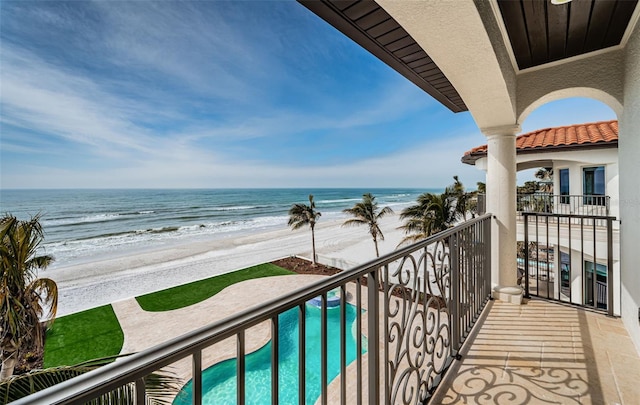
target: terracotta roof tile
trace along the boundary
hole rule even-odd
[[[596,145],[604,145],[617,143],[618,139],[618,121],[615,120],[590,123],[586,123],[560,127],[542,129],[517,136],[516,141],[516,148],[517,152],[526,151],[541,151],[573,146],[588,147],[592,147]],[[463,163],[473,164],[477,158],[484,156],[487,152],[487,144],[473,148],[465,153],[462,159]]]

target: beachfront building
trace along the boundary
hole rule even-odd
[[[611,315],[620,315],[619,274],[619,223],[618,158],[618,121],[612,120],[536,130],[516,137],[516,163],[517,171],[535,168],[551,168],[553,175],[552,191],[529,194],[517,194],[516,199],[516,209],[518,213],[517,241],[527,248],[527,255],[522,248],[516,261],[519,272],[519,285],[528,287],[526,293],[606,310],[609,304],[607,294],[612,293]],[[466,151],[461,162],[472,165],[481,170],[487,171],[487,144]],[[607,222],[604,217],[611,217],[611,243],[609,248]],[[524,229],[524,219],[528,220],[526,236]],[[583,242],[597,240],[597,245]],[[610,278],[608,270],[611,265],[612,270]]]
[[[303,5],[379,58],[455,113],[468,111],[487,140],[487,214],[411,247],[407,247],[266,304],[42,392],[21,403],[63,403],[69,399],[82,401],[125,383],[135,383],[139,397],[144,395],[144,375],[184,358],[192,360],[193,404],[201,402],[203,350],[225,338],[237,341],[239,359],[243,359],[246,328],[267,320],[277,340],[278,313],[297,307],[302,317],[306,300],[338,288],[358,306],[357,333],[367,334],[366,349],[357,346],[355,363],[340,361],[339,376],[328,387],[325,349],[322,353],[320,371],[322,384],[319,403],[423,403],[436,394],[435,403],[512,401],[520,403],[633,403],[638,397],[640,330],[640,184],[637,177],[640,172],[640,36],[638,0],[486,0],[424,1],[366,0],[299,0]],[[518,285],[517,260],[516,174],[518,167],[516,140],[522,122],[540,105],[567,97],[590,97],[605,103],[616,113],[619,124],[618,175],[620,233],[620,320],[535,299],[521,306],[523,289]],[[237,403],[245,402],[244,361],[238,361]],[[428,292],[420,273],[440,284],[442,296]],[[278,367],[272,367],[272,403],[278,403]],[[300,373],[297,388],[299,403],[305,403],[304,373]],[[277,365],[278,345],[271,345],[271,362]],[[300,370],[304,369],[304,346],[300,347]],[[632,341],[636,348],[633,354],[623,350]],[[594,188],[601,172],[593,170]],[[327,339],[326,321],[320,337]],[[393,274],[401,283],[388,282]],[[457,379],[466,376],[478,384]]]
[[[536,207],[529,203],[530,208],[547,208],[557,213],[610,215],[619,218],[618,137],[618,120],[589,123],[583,123],[567,126],[536,130],[516,137],[516,168],[518,172],[524,170],[536,168],[552,168],[552,192],[547,196],[537,193],[534,197],[543,203]],[[461,159],[463,163],[472,165],[481,170],[487,171],[487,144],[468,150]],[[516,206],[518,210],[527,209],[528,198],[519,195],[517,201],[523,203]]]
[[[616,113],[619,124],[618,158],[619,218],[624,225],[620,228],[621,316],[636,347],[640,350],[640,273],[637,268],[640,237],[640,189],[637,177],[640,167],[637,153],[640,149],[640,33],[637,23],[640,11],[636,1],[488,1],[466,0],[451,2],[397,2],[390,0],[370,1],[300,1],[307,7],[402,74],[454,112],[469,111],[487,139],[487,210],[495,216],[492,232],[491,279],[495,297],[510,301],[518,295],[517,276],[513,265],[516,261],[516,177],[517,167],[516,138],[521,124],[533,110],[548,102],[569,97],[589,97],[603,102]]]

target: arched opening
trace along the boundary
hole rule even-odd
[[[517,236],[519,278],[531,294],[608,311],[620,314],[620,268],[618,243],[596,243],[619,231],[619,225],[606,217],[619,217],[618,145],[618,117],[623,107],[613,98],[598,90],[586,89],[568,89],[548,94],[527,107],[521,115],[523,137],[527,137],[526,146],[519,144],[517,158],[518,182],[516,209],[528,226],[519,228]],[[566,97],[578,93],[589,97]]]
[[[569,96],[563,96],[563,94],[572,94],[581,89],[567,89],[554,92],[538,100],[530,106],[520,115],[519,120],[522,128],[521,133],[527,133],[546,128],[552,128],[584,123],[613,120],[617,119],[618,113],[614,108],[621,108],[618,102],[610,97],[613,107],[600,98]],[[535,160],[529,159],[525,161],[518,160],[517,167],[517,182],[520,187],[527,181],[534,181],[536,172],[541,168],[549,167],[549,160],[541,157],[538,164]],[[595,89],[596,94],[605,95],[607,94]]]
[[[601,90],[592,88],[568,88],[564,89],[558,90],[549,93],[541,97],[529,105],[523,108],[521,112],[518,116],[518,123],[522,125],[525,130],[525,124],[530,121],[529,118],[531,114],[537,111],[535,115],[540,114],[540,108],[556,102],[566,103],[572,100],[585,99],[591,99],[607,106],[613,111],[617,119],[622,114],[623,108],[621,102],[609,94]]]

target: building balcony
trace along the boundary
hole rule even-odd
[[[227,299],[246,299],[249,308],[239,313],[206,315],[218,321],[174,338],[167,327],[170,340],[16,402],[20,404],[48,404],[87,403],[120,386],[129,385],[136,394],[128,403],[145,403],[145,380],[151,373],[168,371],[179,376],[185,384],[173,403],[371,404],[478,403],[624,403],[639,396],[640,359],[620,320],[582,307],[532,298],[520,306],[491,300],[491,217],[489,213],[363,265],[317,281],[302,280],[295,286],[241,286]],[[161,318],[144,328],[164,328]],[[228,397],[218,397],[221,386],[226,386]],[[278,296],[278,288],[291,289],[283,296]]]
[[[610,196],[602,195],[556,195],[549,193],[535,193],[531,194],[516,194],[516,211],[520,219],[523,212],[542,213],[551,213],[567,215],[606,216],[611,215],[611,200]],[[486,196],[480,193],[477,197],[477,211],[481,214],[486,213]]]

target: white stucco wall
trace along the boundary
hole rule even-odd
[[[559,194],[560,190],[559,179],[559,169],[569,168],[570,184],[570,195],[580,195],[584,194],[583,190],[582,171],[583,167],[605,166],[605,194],[610,196],[610,215],[619,218],[619,178],[618,151],[615,147],[607,149],[602,149],[575,151],[547,152],[532,154],[521,154],[517,155],[516,162],[519,168],[523,163],[534,162],[541,162],[539,167],[545,167],[551,161],[554,171],[554,194]],[[487,158],[481,158],[476,161],[476,167],[481,170],[487,171]]]
[[[540,106],[552,101],[570,97],[587,97],[602,101],[613,109],[618,116],[622,113],[624,62],[624,50],[616,50],[585,58],[578,59],[559,66],[554,66],[528,72],[524,71],[518,76],[517,85],[517,107],[518,123],[522,123],[531,112]]]
[[[560,152],[548,157],[553,160],[554,180],[554,194],[560,194],[560,183],[559,169],[569,169],[569,179],[570,195],[583,195],[583,168],[588,167],[601,166],[605,166],[605,195],[610,196],[610,211],[609,215],[619,218],[619,189],[618,156],[617,149],[603,149],[599,150],[595,150],[576,152]]]
[[[515,97],[514,72],[505,73],[509,66],[506,52],[495,52],[496,48],[504,47],[502,39],[494,29],[496,25],[489,23],[487,28],[484,23],[474,0],[407,1],[387,0],[377,0],[377,3],[395,19],[431,57],[458,91],[472,115],[479,128],[484,129],[516,124],[516,119],[514,102]],[[494,45],[489,37],[490,33],[500,38]],[[485,7],[481,7],[482,15],[486,15],[491,11]],[[453,29],[453,27],[464,27],[464,29]]]
[[[624,110],[619,119],[619,168],[621,235],[621,274],[622,318],[633,339],[637,349],[640,353],[640,322],[639,318],[640,298],[640,23],[635,28],[627,45],[625,59],[624,86]]]

